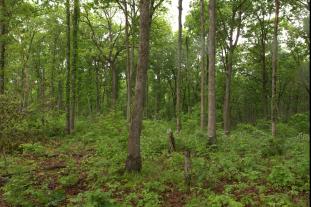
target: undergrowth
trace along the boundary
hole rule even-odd
[[[16,151],[1,157],[0,164],[0,182],[1,186],[0,197],[7,205],[18,206],[85,206],[89,207],[104,206],[186,206],[191,207],[198,206],[210,206],[214,207],[229,206],[235,207],[244,206],[308,206],[308,200],[310,183],[309,170],[309,135],[306,130],[306,126],[296,125],[297,121],[303,122],[303,115],[297,115],[291,118],[289,122],[279,124],[279,133],[277,138],[271,138],[269,129],[264,128],[265,124],[263,120],[256,126],[246,124],[238,125],[227,138],[221,131],[217,132],[217,146],[208,146],[207,135],[196,127],[193,120],[189,119],[184,123],[182,131],[178,134],[174,133],[176,140],[177,151],[170,154],[168,150],[168,139],[167,130],[175,125],[169,122],[145,120],[141,138],[141,151],[143,166],[140,174],[127,173],[124,169],[124,164],[127,154],[127,124],[120,113],[111,113],[105,116],[94,117],[89,119],[79,119],[75,133],[69,136],[58,135],[57,130],[50,134],[52,138],[44,141],[21,143]],[[185,148],[190,149],[191,153],[192,169],[191,192],[186,194],[184,182],[184,157],[183,152]],[[59,119],[53,126],[61,125]]]

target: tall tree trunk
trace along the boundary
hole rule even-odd
[[[208,55],[209,59],[208,64],[208,132],[209,142],[213,144],[216,143],[216,99],[215,78],[215,60],[216,50],[215,46],[216,38],[215,32],[216,34],[216,0],[209,0],[208,15],[209,13],[209,19],[208,48]]]
[[[23,93],[22,100],[22,107],[24,108],[28,106],[29,90],[29,78],[28,69],[27,60],[26,60],[23,66],[22,71],[22,89]]]
[[[67,40],[66,49],[66,131],[69,135],[71,132],[71,89],[70,85],[71,81],[70,82],[71,72],[71,68],[70,57],[71,53],[70,34],[70,1],[68,0],[66,0],[66,42]]]
[[[206,73],[205,54],[205,25],[204,6],[204,0],[200,0],[200,12],[201,32],[201,76],[201,96],[200,115],[201,117],[200,122],[200,126],[201,130],[205,130],[203,129],[206,128],[206,103],[205,105],[206,99],[206,80]]]
[[[51,69],[50,90],[51,90],[50,93],[51,103],[52,101],[51,105],[51,108],[54,108],[55,106],[55,75],[56,59],[56,54],[57,42],[57,38],[55,35],[53,44],[52,59]]]
[[[186,98],[187,100],[187,109],[189,115],[191,112],[191,100],[190,83],[190,78],[189,67],[188,69],[189,65],[189,38],[187,35],[186,38],[185,42],[186,48],[186,78],[187,90],[186,88],[187,94],[186,92],[187,96]]]
[[[117,74],[116,67],[114,62],[110,62],[111,69],[112,75],[112,98],[111,96],[112,104],[112,109],[116,109],[117,97]]]
[[[58,91],[57,102],[57,106],[58,110],[61,110],[63,107],[63,84],[62,80],[59,80],[58,83]]]
[[[127,61],[126,65],[127,69],[127,74],[126,72],[127,77],[126,82],[127,80],[127,109],[126,111],[128,124],[129,123],[130,123],[131,104],[131,59],[129,40],[129,26],[128,13],[127,4],[127,0],[124,1],[124,5],[125,25],[125,40],[127,56]]]
[[[228,135],[230,131],[231,123],[230,124],[231,119],[230,100],[231,92],[231,88],[232,70],[232,53],[234,53],[230,50],[228,55],[229,55],[228,59],[227,66],[225,73],[225,93],[224,100],[223,113],[224,131],[225,135]]]
[[[136,71],[134,70],[135,66],[135,61],[134,63],[135,55],[135,22],[134,18],[135,14],[135,1],[133,0],[132,4],[133,6],[132,15],[132,19],[131,26],[132,24],[131,38],[132,36],[131,41],[130,60],[130,66],[131,76],[130,74],[131,79],[131,92],[132,94],[133,86],[135,84],[132,84],[135,80],[136,73],[135,73]],[[132,100],[131,102],[132,105]],[[130,98],[132,99],[132,97]]]
[[[144,101],[146,81],[147,72],[149,57],[149,45],[150,35],[151,21],[150,0],[140,0],[140,37],[139,54],[139,58],[137,68],[137,72],[135,90],[135,94],[130,126],[128,140],[128,156],[126,162],[126,171],[140,171],[142,166],[140,151],[140,137],[142,124]]]
[[[271,125],[272,132],[272,136],[275,137],[276,135],[276,131],[277,111],[277,96],[276,91],[277,91],[276,87],[277,81],[277,66],[278,46],[278,32],[279,12],[279,0],[275,0],[275,11],[274,30],[273,42],[272,51],[272,90],[271,109],[271,115],[272,127]]]
[[[159,118],[159,114],[161,107],[161,91],[162,93],[161,84],[161,78],[160,67],[156,67],[155,69],[156,77],[156,83],[155,81],[156,87],[156,98],[155,102],[156,100],[155,107],[156,117]]]
[[[180,115],[181,111],[180,94],[180,74],[181,70],[182,52],[182,10],[182,0],[179,0],[178,7],[179,12],[178,21],[178,42],[177,61],[177,72],[176,91],[176,129],[178,133],[181,129],[181,119]]]
[[[6,13],[5,0],[0,0],[0,12],[1,10],[0,19],[0,95],[3,94],[4,94],[4,84],[5,72],[4,74],[5,68],[4,69],[5,64],[5,41],[6,26],[5,21],[6,23],[5,17],[6,19]]]
[[[267,94],[268,96],[267,85],[267,71],[266,66],[265,49],[265,42],[262,38],[262,87],[263,105],[263,114],[265,119],[267,118],[268,114],[268,99]]]
[[[77,101],[77,93],[76,86],[77,78],[77,74],[78,50],[78,34],[79,14],[80,10],[79,5],[79,0],[74,0],[73,22],[73,40],[72,63],[72,78],[71,82],[72,86],[72,103],[71,110],[72,108],[71,117],[71,122],[70,120],[71,126],[70,124],[71,131],[73,131],[75,127],[75,120]]]
[[[99,74],[99,65],[97,61],[95,59],[95,69],[96,75],[95,73],[96,77],[95,76],[96,80],[96,112],[99,113],[100,113],[101,109],[100,104],[100,89]]]

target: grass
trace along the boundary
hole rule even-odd
[[[217,140],[217,145],[211,147],[207,143],[207,136],[195,127],[192,120],[186,121],[180,134],[174,134],[176,138],[177,152],[168,153],[167,128],[173,128],[173,124],[168,122],[145,120],[141,140],[143,166],[141,174],[128,173],[124,171],[124,164],[127,154],[127,124],[121,115],[113,113],[105,116],[93,118],[92,120],[82,119],[77,122],[77,130],[73,135],[61,137],[55,137],[45,141],[20,145],[17,151],[0,158],[0,206],[84,206],[88,207],[103,206],[148,206],[152,207],[161,206],[210,206],[214,207],[229,206],[233,207],[244,206],[308,206],[308,200],[310,183],[309,170],[309,134],[300,133],[292,126],[281,123],[287,130],[276,139],[270,138],[270,132],[263,127],[244,124],[237,126],[230,136],[226,138],[219,130]],[[184,162],[183,151],[186,147],[191,150],[192,170],[191,192],[187,194],[185,190],[183,168]]]

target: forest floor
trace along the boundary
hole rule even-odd
[[[207,136],[198,129],[196,120],[188,119],[184,122],[182,131],[178,135],[174,133],[177,148],[176,152],[168,153],[168,139],[167,130],[174,124],[163,121],[144,120],[144,126],[141,138],[141,150],[143,165],[141,173],[137,174],[128,173],[124,171],[124,165],[127,154],[127,124],[121,115],[112,114],[102,117],[98,117],[92,120],[78,120],[76,132],[70,136],[56,137],[40,142],[22,144],[14,153],[1,156],[0,163],[0,206],[84,206],[88,207],[97,206],[147,206],[151,207],[162,206],[166,207],[193,206],[201,207],[206,206],[216,207],[227,206],[308,206],[310,182],[309,171],[309,134],[300,133],[294,128],[281,122],[278,127],[282,132],[277,139],[271,139],[269,131],[270,127],[269,123],[262,122],[254,126],[247,124],[237,126],[230,136],[226,138],[219,130],[217,140],[217,145],[211,146],[207,145]],[[191,192],[186,194],[184,180],[184,157],[183,152],[186,147],[191,150],[192,171]]]

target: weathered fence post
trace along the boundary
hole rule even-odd
[[[188,193],[190,192],[191,176],[191,163],[190,154],[190,150],[185,150],[184,155],[185,156],[184,169],[185,182],[186,192]]]
[[[170,128],[168,131],[168,137],[169,149],[169,153],[170,153],[176,150],[175,143],[175,139],[173,133],[173,132]]]

